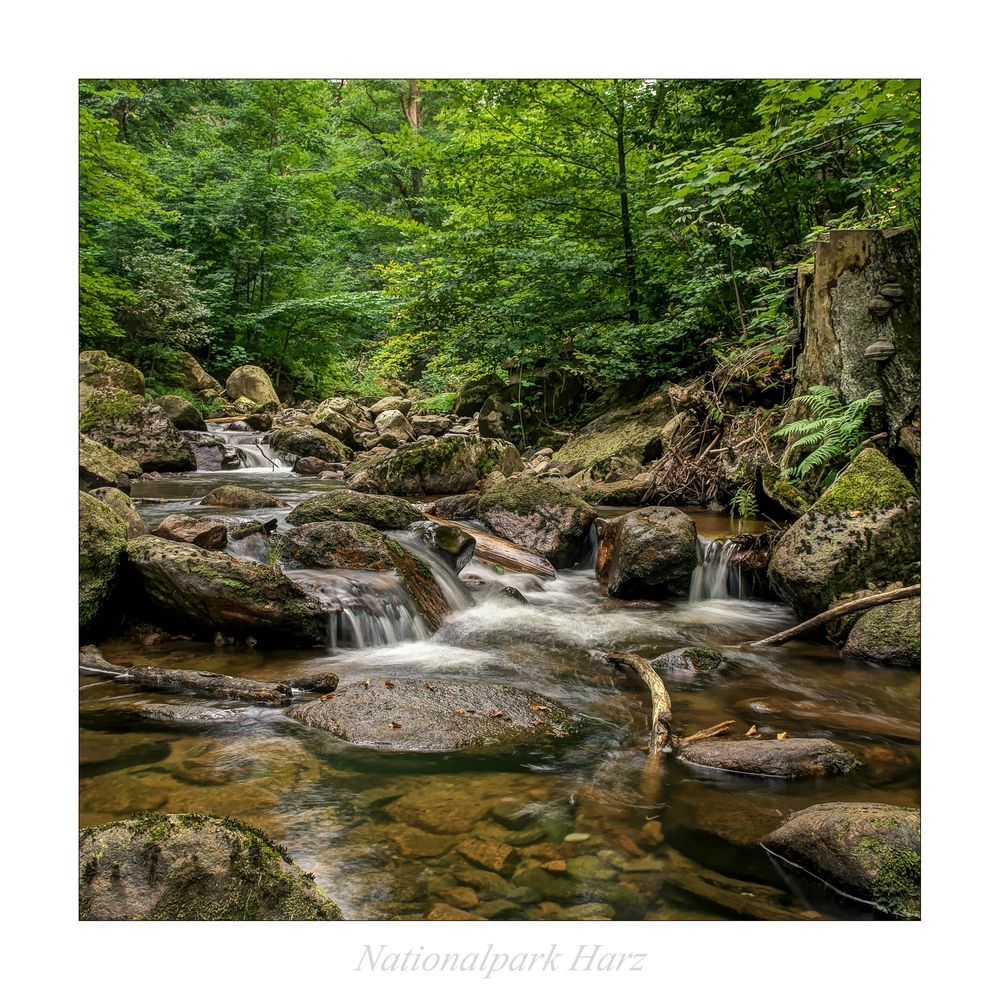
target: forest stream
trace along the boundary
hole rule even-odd
[[[872,919],[879,913],[773,861],[759,841],[793,811],[828,800],[919,805],[919,674],[844,657],[831,645],[804,641],[751,652],[737,646],[777,632],[798,620],[790,608],[755,595],[755,586],[713,541],[774,525],[687,508],[697,527],[703,555],[687,601],[611,600],[594,577],[593,552],[552,579],[470,563],[458,574],[424,550],[451,610],[433,635],[403,593],[374,571],[284,569],[301,587],[338,600],[326,649],[290,650],[172,638],[152,646],[121,635],[100,646],[106,659],[277,681],[332,670],[342,683],[484,681],[526,688],[567,707],[586,721],[578,737],[521,752],[388,753],[352,744],[293,720],[281,709],[143,690],[81,672],[80,825],[103,824],[140,810],[232,816],[258,827],[281,843],[351,919],[425,919],[443,902],[487,919]],[[609,650],[628,650],[649,658],[691,644],[722,650],[726,662],[713,672],[673,671],[664,676],[677,724],[687,733],[733,718],[733,733],[834,739],[862,763],[847,774],[792,781],[702,768],[668,757],[652,770],[647,759],[649,696],[643,685],[602,657]],[[149,528],[170,514],[220,518],[218,509],[200,505],[202,495],[224,483],[266,490],[291,506],[253,512],[282,526],[293,505],[345,483],[297,475],[254,434],[222,430],[228,444],[241,450],[244,469],[167,474],[132,484],[132,498]],[[137,705],[196,704],[207,711],[181,720],[139,714]],[[268,561],[263,534],[228,542],[228,553],[242,559]],[[528,603],[501,601],[476,578],[491,577],[520,590]],[[421,545],[412,535],[397,534],[405,546]],[[599,508],[603,518],[632,508]]]

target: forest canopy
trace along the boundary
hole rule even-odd
[[[283,395],[321,399],[339,392],[374,392],[397,380],[432,393],[453,389],[465,378],[492,370],[556,366],[599,390],[628,384],[655,385],[704,369],[735,348],[781,339],[790,321],[786,278],[809,254],[817,234],[831,228],[911,226],[919,230],[919,80],[375,80],[87,80],[80,84],[80,323],[82,347],[102,349],[136,363],[155,380],[177,350],[191,351],[217,376],[249,362],[265,367]]]

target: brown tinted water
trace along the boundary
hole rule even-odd
[[[235,816],[276,837],[352,919],[421,919],[449,904],[491,919],[568,919],[600,916],[624,919],[864,919],[872,913],[817,884],[778,870],[757,842],[793,811],[823,801],[875,801],[908,805],[919,803],[919,674],[844,659],[829,645],[801,642],[757,653],[727,650],[731,665],[708,675],[667,675],[676,723],[687,733],[732,717],[740,734],[755,723],[763,736],[830,737],[855,753],[863,765],[848,775],[795,782],[698,770],[669,759],[652,772],[643,753],[648,731],[647,692],[602,659],[601,650],[630,649],[649,657],[691,643],[730,646],[777,631],[795,620],[787,607],[763,601],[621,602],[601,596],[590,569],[563,572],[547,584],[508,572],[502,582],[522,588],[528,606],[486,600],[452,613],[433,638],[366,649],[291,651],[251,649],[178,641],[147,647],[119,639],[102,645],[108,659],[275,679],[332,669],[343,681],[414,678],[500,681],[524,687],[562,702],[588,718],[584,735],[569,746],[519,753],[390,754],[352,746],[289,719],[281,710],[143,692],[93,676],[81,676],[81,825],[107,821],[137,810],[194,811]],[[174,476],[141,485],[147,496],[172,497],[171,510],[193,510],[196,498],[233,474]],[[246,473],[237,482],[271,490],[293,503],[329,485],[312,479]],[[222,708],[221,719],[178,723],[143,718],[137,707],[168,702]],[[786,702],[778,715],[762,715],[744,703],[770,698]],[[695,515],[706,538],[722,533],[717,515]]]

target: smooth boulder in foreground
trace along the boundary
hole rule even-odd
[[[736,740],[706,739],[684,746],[678,754],[678,759],[689,764],[737,773],[793,779],[843,774],[855,768],[858,762],[851,753],[832,741],[825,739],[779,739]]]
[[[326,641],[328,614],[316,599],[301,589],[275,567],[238,559],[223,553],[211,552],[194,545],[147,535],[130,543],[127,550],[129,560],[141,576],[149,599],[164,613],[201,632],[218,630],[239,636],[249,636],[283,645],[309,646]]]
[[[289,855],[262,832],[237,820],[194,814],[164,814],[148,813],[81,830],[79,845],[79,915],[81,920],[341,920],[340,910],[292,860]]]
[[[803,869],[849,896],[869,903],[881,911],[904,918],[918,918],[920,914],[920,809],[886,804],[863,802],[834,802],[818,804],[794,813],[784,824],[763,839],[762,846],[775,857]]]
[[[311,701],[291,708],[288,715],[303,723],[327,731],[348,742],[376,749],[415,752],[442,752],[542,745],[570,735],[579,728],[580,719],[562,706],[535,693],[500,684],[410,680],[389,681],[373,680],[369,687],[362,683],[342,685],[332,698]]]

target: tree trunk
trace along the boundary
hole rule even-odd
[[[624,100],[619,96],[617,115],[615,120],[618,169],[618,179],[626,280],[628,299],[628,318],[630,323],[634,325],[639,323],[636,263],[629,203],[624,132],[624,119],[625,111]]]

